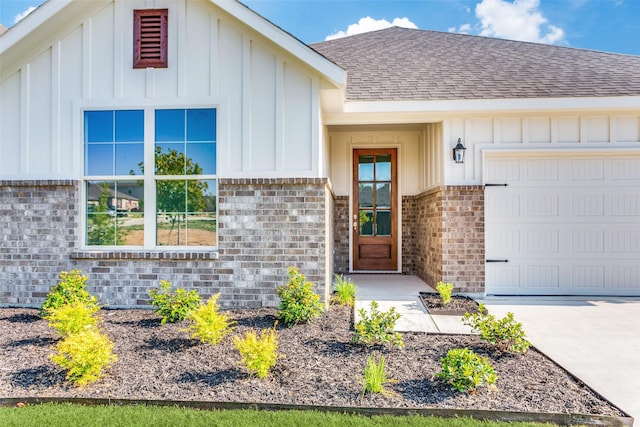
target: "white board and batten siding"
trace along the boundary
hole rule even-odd
[[[54,40],[34,38],[36,44],[24,46],[25,56],[12,64],[3,64],[0,83],[0,179],[77,179],[82,176],[82,110],[88,108],[139,108],[143,107],[180,108],[214,107],[218,109],[218,176],[225,177],[314,177],[321,175],[320,116],[319,92],[322,78],[319,73],[249,27],[209,2],[181,0],[96,2],[86,14],[62,22]],[[169,8],[168,69],[133,69],[133,8]]]
[[[640,113],[619,112],[614,114],[564,115],[541,117],[464,119],[450,124],[450,139],[463,134],[468,148],[465,165],[451,165],[447,174],[449,183],[471,182],[488,185],[485,189],[485,248],[486,264],[486,295],[573,295],[640,296]]]

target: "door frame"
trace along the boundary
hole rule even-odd
[[[402,234],[403,230],[402,225],[402,166],[402,148],[400,143],[394,138],[395,142],[377,145],[358,143],[352,143],[348,145],[349,188],[349,213],[348,217],[349,243],[349,273],[370,273],[374,274],[395,273],[401,273],[403,264],[402,249]],[[396,184],[397,188],[396,199],[397,234],[396,238],[397,258],[397,268],[394,270],[354,270],[354,237],[351,224],[354,212],[354,196],[353,191],[354,175],[353,166],[355,150],[361,150],[363,149],[381,150],[388,149],[396,149]]]

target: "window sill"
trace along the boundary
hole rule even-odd
[[[218,260],[218,250],[201,251],[193,250],[186,250],[182,251],[176,250],[119,250],[108,249],[110,250],[81,250],[72,252],[71,259],[110,260],[110,259],[127,260]]]

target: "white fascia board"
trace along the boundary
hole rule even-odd
[[[33,30],[37,28],[75,0],[48,0],[38,7],[26,17],[13,26],[5,33],[0,38],[0,56],[17,43],[29,35]]]
[[[343,113],[428,113],[449,114],[473,112],[526,112],[576,110],[630,109],[640,109],[640,96],[627,96],[625,97],[602,97],[556,98],[501,99],[477,100],[413,101],[347,101],[344,105]]]
[[[240,20],[265,37],[269,39],[311,67],[315,69],[323,75],[337,87],[346,85],[346,71],[327,59],[290,34],[281,29],[246,6],[235,0],[209,0],[214,4],[226,12]]]

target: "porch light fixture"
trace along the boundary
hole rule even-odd
[[[460,137],[457,142],[457,144],[453,149],[453,159],[456,164],[460,164],[464,163],[465,152],[466,148],[462,145]]]

